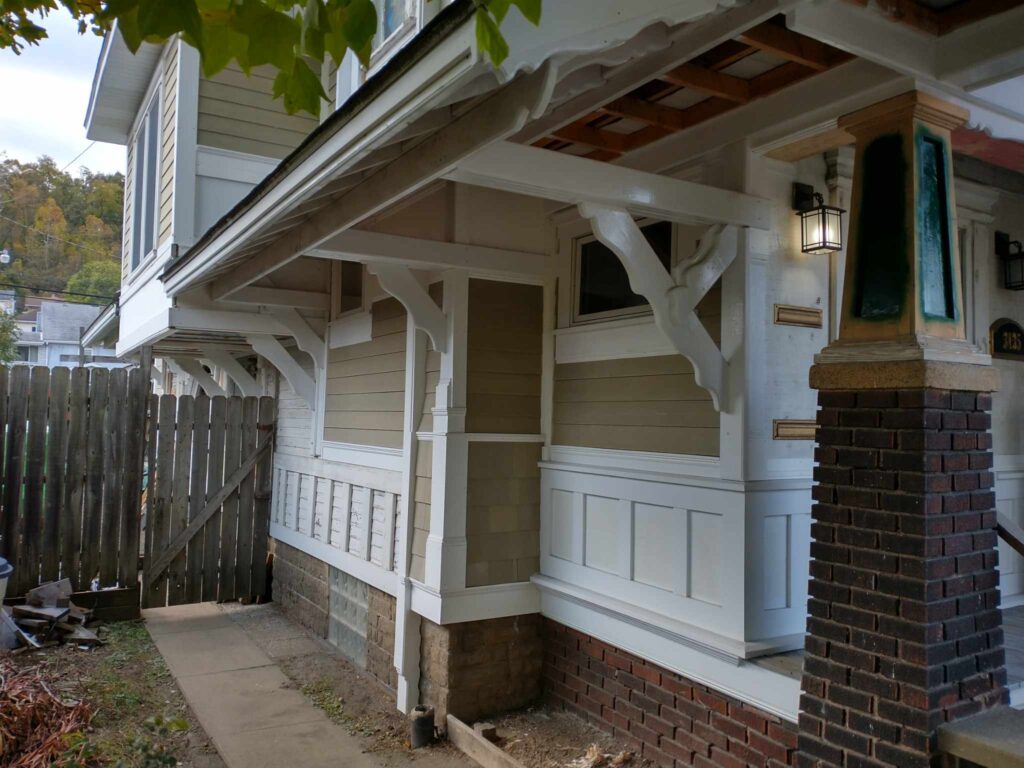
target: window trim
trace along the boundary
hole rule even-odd
[[[157,80],[142,109],[132,139],[134,147],[132,174],[132,229],[128,255],[129,263],[129,275],[136,275],[155,258],[158,248],[159,233],[158,229],[160,180],[162,103],[161,95],[162,78]],[[140,236],[152,224],[152,239],[151,248],[143,254]],[[151,128],[154,129],[153,156],[150,161],[148,153]],[[140,194],[142,205],[141,215],[139,211]],[[147,204],[146,194],[152,195]],[[149,167],[151,162],[156,171]]]
[[[585,325],[619,319],[647,316],[653,314],[649,303],[645,298],[643,304],[637,306],[580,315],[582,255],[582,246],[599,240],[591,231],[571,238],[570,291],[570,309],[569,326]],[[674,267],[678,261],[678,244],[679,238],[678,227],[675,222],[669,222],[671,229],[670,264]],[[650,225],[664,222],[667,220],[646,217],[635,220],[639,228]]]

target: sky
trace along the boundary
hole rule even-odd
[[[66,12],[51,14],[41,22],[50,35],[37,46],[28,47],[18,57],[8,49],[0,49],[0,105],[4,106],[0,118],[0,153],[23,162],[32,161],[45,154],[53,158],[59,167],[65,166],[90,145],[83,125],[95,66],[102,40],[90,33],[79,35],[76,24]],[[125,147],[117,145],[97,142],[67,169],[76,175],[83,165],[95,172],[124,172]]]

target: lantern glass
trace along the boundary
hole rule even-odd
[[[1013,290],[1024,290],[1024,252],[1018,247],[1014,253],[1010,253],[1003,257],[1004,275],[1004,283],[1006,289]]]
[[[801,221],[801,242],[802,252],[814,254],[824,254],[842,249],[842,218],[843,210],[831,206],[819,205],[797,213]]]

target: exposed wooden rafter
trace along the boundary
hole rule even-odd
[[[786,28],[778,18],[756,24],[737,38],[725,41],[689,61],[666,70],[653,79],[564,126],[551,129],[546,137],[534,141],[534,146],[560,152],[574,146],[590,149],[583,156],[591,160],[610,161],[672,134],[686,130],[757,99],[764,97],[851,59],[849,54]],[[753,77],[747,78],[721,71],[760,51],[767,52],[785,62]],[[662,101],[680,90],[702,94],[708,97],[688,106],[674,106]],[[633,131],[612,128],[622,119],[644,124]]]

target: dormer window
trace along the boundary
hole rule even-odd
[[[134,143],[133,198],[131,266],[133,270],[154,250],[159,182],[159,162],[158,158],[159,136],[159,96],[153,96],[139,124]]]

